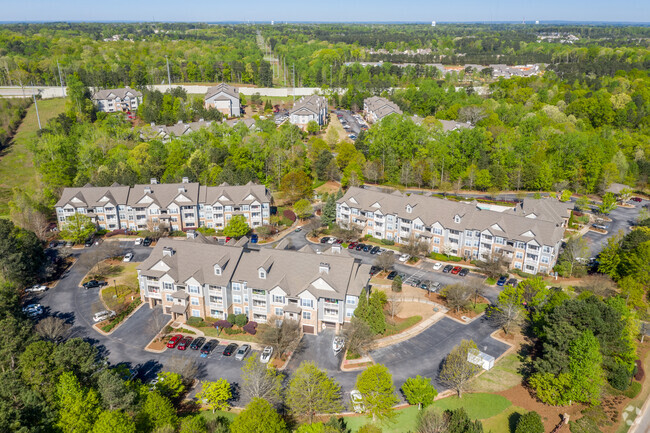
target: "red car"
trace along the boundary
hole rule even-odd
[[[633,201],[636,202],[640,202],[643,200],[639,197],[634,197],[630,199]]]
[[[348,245],[348,249],[354,249],[358,244],[358,242],[352,242]]]
[[[187,336],[180,340],[177,347],[178,350],[184,350],[189,346],[193,339],[192,337],[188,336]]]
[[[226,243],[230,241],[231,239],[231,237],[226,237],[225,243],[226,241]]]
[[[459,266],[454,267],[451,271],[451,274],[457,274],[463,269]]]
[[[179,334],[177,334],[171,338],[167,344],[167,347],[170,348],[174,348],[183,337],[183,335]]]

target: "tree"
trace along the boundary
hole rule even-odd
[[[285,423],[279,415],[267,401],[261,398],[254,398],[238,416],[233,421],[230,426],[231,433],[288,433]]]
[[[600,350],[600,345],[598,341],[591,331],[588,330],[583,332],[581,336],[571,344],[569,351],[569,370],[571,377],[571,382],[570,391],[568,396],[571,401],[575,401],[584,402],[590,404],[597,404],[600,400],[601,390],[605,382],[602,366],[603,359]]]
[[[45,262],[45,256],[41,241],[33,233],[15,226],[11,221],[4,219],[0,219],[0,252],[0,276],[6,280],[15,283],[21,287],[34,283],[39,275]]]
[[[534,411],[530,411],[520,417],[515,430],[515,433],[544,433],[545,429],[541,419],[541,417],[538,413]]]
[[[317,134],[320,130],[320,126],[316,121],[312,120],[310,120],[307,125],[307,132],[312,135],[313,135]]]
[[[232,397],[231,385],[224,379],[222,378],[214,382],[202,381],[202,391],[197,394],[197,398],[206,402],[208,407],[212,409],[213,413],[217,410],[227,410],[229,406],[228,402]]]
[[[241,377],[243,382],[242,389],[244,394],[251,400],[254,398],[262,398],[274,405],[280,403],[281,399],[282,382],[284,376],[271,366],[269,367],[261,362],[258,357],[249,357],[242,367],[242,373]]]
[[[414,378],[408,378],[402,387],[402,391],[409,404],[413,405],[417,404],[419,409],[425,408],[433,402],[438,393],[431,383],[431,378],[428,378],[418,375]]]
[[[99,401],[97,394],[93,389],[83,389],[74,375],[70,372],[65,372],[61,374],[56,390],[57,401],[60,407],[57,425],[64,433],[88,432],[92,430],[96,420],[100,412]]]
[[[260,341],[264,344],[273,346],[276,354],[282,359],[284,359],[288,352],[296,350],[300,342],[300,326],[298,322],[294,320],[286,319],[282,320],[279,325],[277,320],[270,318],[267,322],[269,326],[264,331],[260,337]]]
[[[461,284],[453,284],[447,286],[443,288],[440,294],[445,298],[448,307],[453,310],[459,311],[468,307],[470,297],[472,293],[469,287]]]
[[[409,237],[408,242],[400,247],[400,253],[407,254],[413,257],[419,257],[427,253],[428,248],[427,243],[421,239],[416,238],[413,235]]]
[[[297,216],[301,219],[305,219],[309,217],[313,214],[313,208],[310,202],[305,199],[301,199],[294,204],[294,210]]]
[[[392,407],[398,402],[391,375],[386,366],[380,364],[376,364],[369,367],[358,376],[356,382],[356,387],[362,395],[362,403],[365,407],[365,411],[372,417],[373,422],[380,420],[387,420],[392,418],[394,414]]]
[[[97,361],[98,355],[98,349],[90,343],[79,338],[73,338],[57,345],[53,355],[53,359],[58,368],[62,371],[68,371],[74,373],[77,378],[84,384],[89,383],[91,376],[96,372],[99,365]]]
[[[336,221],[336,198],[334,194],[329,194],[321,215],[321,225],[328,226]]]
[[[69,334],[71,325],[61,318],[50,316],[39,321],[35,327],[35,331],[44,339],[54,342],[58,342],[64,339]]]
[[[638,281],[632,276],[626,276],[619,281],[618,283],[621,292],[621,296],[624,298],[627,305],[638,310],[644,310],[647,306],[647,305],[644,299],[645,291],[642,283]]]
[[[490,318],[508,334],[512,327],[521,325],[525,318],[525,310],[523,305],[522,290],[517,287],[507,286],[499,295],[496,303],[488,312]]]
[[[187,357],[173,355],[167,367],[170,372],[180,375],[186,388],[192,384],[197,376],[199,371],[199,366],[195,360]]]
[[[204,417],[200,415],[196,415],[194,416],[189,416],[182,418],[179,429],[179,433],[208,433],[208,427]]]
[[[312,179],[303,171],[293,171],[283,176],[280,185],[280,189],[283,193],[285,198],[291,202],[294,202],[302,198],[306,198],[310,196],[312,191]]]
[[[562,202],[567,202],[571,199],[572,193],[570,190],[566,190],[566,189],[561,192],[559,199]]]
[[[133,421],[128,415],[121,411],[110,410],[100,413],[92,429],[92,433],[135,433],[136,431],[135,423]]]
[[[382,270],[386,272],[391,269],[392,269],[395,262],[395,254],[391,251],[385,251],[385,252],[377,256],[374,264]]]
[[[155,390],[146,394],[146,398],[141,408],[136,417],[137,431],[151,432],[157,429],[168,426],[175,427],[178,421],[175,409],[170,400],[162,396]]]
[[[481,421],[477,420],[472,421],[469,417],[464,408],[461,408],[453,410],[446,410],[444,413],[444,417],[447,423],[447,428],[446,433],[483,433],[483,427]]]
[[[448,424],[446,417],[441,414],[433,407],[429,407],[418,413],[415,433],[447,433]]]
[[[121,379],[119,374],[113,369],[105,369],[98,374],[97,381],[97,387],[104,407],[110,411],[131,409],[135,402],[136,398],[136,393]]]
[[[401,291],[401,286],[399,290],[393,290],[389,296],[388,295],[388,300],[387,305],[388,311],[391,316],[391,319],[394,319],[394,316],[400,312],[402,305],[403,301],[403,297],[400,293],[396,293]],[[396,277],[396,279],[398,278],[400,277]]]
[[[66,218],[65,224],[61,233],[61,237],[66,240],[76,243],[82,243],[96,231],[96,227],[90,218],[83,214],[76,213]]]
[[[588,247],[584,238],[575,236],[568,239],[562,252],[558,260],[558,272],[563,276],[569,277],[574,275],[581,261],[588,252]]]
[[[477,261],[477,267],[490,278],[496,279],[505,273],[508,264],[505,258],[502,254],[488,254],[490,255],[484,256],[484,260]]]
[[[303,361],[295,373],[288,386],[287,393],[286,403],[292,413],[298,416],[306,416],[311,424],[316,413],[335,413],[342,410],[340,385],[333,379],[328,376],[326,372],[319,369],[314,362],[309,362]]]
[[[617,207],[616,202],[616,197],[611,192],[607,192],[602,198],[602,203],[598,207],[599,211],[604,214],[608,214]]]
[[[583,211],[588,209],[590,202],[589,198],[584,195],[577,198],[575,206],[577,210]]]
[[[401,276],[397,275],[393,280],[391,284],[391,290],[394,292],[401,292],[402,290],[402,280]]]
[[[376,296],[368,298],[364,293],[359,298],[359,303],[354,312],[354,315],[368,324],[372,331],[376,334],[381,334],[385,332],[386,326],[386,320],[383,311],[383,303],[381,299]],[[385,296],[380,290],[372,294],[381,293]]]
[[[223,231],[224,235],[233,238],[239,238],[246,235],[250,232],[250,228],[247,222],[247,219],[242,215],[234,215],[228,222],[226,226]]]
[[[440,381],[456,391],[460,399],[468,383],[478,371],[480,367],[468,361],[468,351],[477,349],[476,344],[471,340],[462,340],[460,344],[454,347],[445,360],[440,375]]]
[[[527,279],[519,283],[517,287],[521,293],[522,299],[526,306],[529,310],[538,308],[545,303],[550,294],[550,292],[542,277],[536,277],[531,279]]]
[[[155,389],[163,396],[173,401],[179,398],[185,391],[185,387],[183,379],[180,374],[173,372],[160,372],[157,376],[158,381],[155,385]]]
[[[352,317],[351,321],[344,326],[343,334],[345,339],[345,344],[349,353],[364,355],[371,350],[374,344],[374,333],[367,323],[357,317]]]
[[[633,193],[633,189],[629,188],[624,188],[618,193],[618,198],[622,203],[626,203],[631,197]]]

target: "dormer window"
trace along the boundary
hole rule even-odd
[[[266,271],[263,269],[259,269],[259,278],[262,279],[266,279]]]
[[[459,215],[455,215],[454,218],[454,222],[458,224],[459,223],[461,222],[461,219]]]
[[[408,213],[412,213],[412,207],[409,205],[407,205],[406,208],[406,212]]]
[[[214,268],[215,275],[219,275],[218,276],[222,275],[222,269],[219,265],[215,265]]]

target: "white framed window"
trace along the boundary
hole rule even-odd
[[[235,291],[240,291],[241,289],[241,284],[239,283],[232,283],[232,290]]]
[[[191,297],[191,305],[198,306],[199,304],[199,299],[195,297]]]
[[[242,314],[242,310],[241,307],[234,307],[233,312],[234,310],[234,314]]]
[[[233,295],[233,303],[241,303],[241,296],[239,295]]]
[[[302,314],[303,319],[308,320],[312,319],[311,318],[311,312],[306,311],[305,310]]]
[[[173,284],[169,282],[163,282],[163,289],[167,291],[172,291],[173,289]]]
[[[264,269],[260,269],[259,272],[259,278],[261,279],[265,279],[266,277],[266,273]]]
[[[166,296],[166,300],[169,302],[173,302],[173,298],[172,295],[168,294]]]
[[[313,300],[309,299],[301,299],[301,307],[304,307],[313,308]]]
[[[215,265],[214,267],[214,271],[215,275],[222,275],[222,270],[220,266],[219,265]]]
[[[189,285],[188,288],[188,292],[194,294],[199,294],[200,292],[199,287],[194,285]]]
[[[353,316],[354,310],[347,309],[346,312],[346,317],[349,318]]]
[[[281,316],[283,315],[283,311],[282,308],[276,307],[275,310],[275,315],[277,316]]]
[[[356,305],[357,303],[357,302],[356,298],[352,297],[347,297],[346,300],[346,304],[349,305]]]
[[[196,309],[192,309],[191,315],[193,316],[191,317],[200,317],[201,315],[200,310]]]
[[[285,302],[285,297],[280,295],[273,295],[272,302],[275,304],[284,304]]]

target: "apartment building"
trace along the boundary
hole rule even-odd
[[[113,89],[107,89],[96,91],[92,97],[93,102],[97,107],[99,111],[108,112],[118,112],[135,111],[142,102],[142,93],[133,89],[126,87],[127,88]]]
[[[88,215],[99,229],[114,230],[118,229],[139,230],[189,230],[203,227],[223,229],[233,215],[242,215],[246,217],[250,227],[257,227],[269,223],[272,195],[264,185],[249,184],[238,186],[231,186],[225,183],[217,187],[208,187],[189,182],[188,178],[183,178],[182,183],[168,184],[159,184],[156,179],[151,179],[150,184],[139,184],[132,187],[115,184],[108,187],[96,187],[89,185],[78,188],[65,188],[59,200],[55,205],[59,227],[63,227],[69,217],[76,213]]]
[[[414,194],[406,195],[397,191],[390,194],[353,187],[337,202],[337,223],[344,227],[359,226],[363,234],[400,243],[407,243],[411,237],[427,243],[430,251],[464,257],[471,259],[483,258],[502,254],[510,263],[511,268],[519,269],[532,274],[550,272],[556,263],[571,205],[551,199],[536,200],[527,198],[523,203],[501,212],[488,209],[476,202],[465,203]]]
[[[308,246],[299,251],[265,248],[257,250],[248,249],[245,244],[225,245],[213,244],[203,238],[183,240],[164,238],[159,241],[149,258],[137,268],[142,300],[152,307],[159,305],[176,320],[184,320],[190,317],[225,318],[228,313],[245,314],[251,319],[261,324],[274,319],[291,319],[299,322],[303,332],[312,334],[326,328],[338,329],[352,317],[360,296],[368,285],[370,268],[351,256],[338,245],[318,254]]]
[[[164,125],[157,125],[153,123],[141,129],[140,134],[140,138],[144,140],[149,140],[156,139],[160,140],[164,143],[168,143],[175,137],[181,137],[190,133],[198,131],[201,129],[210,127],[212,123],[211,121],[206,121],[203,119],[199,119],[199,121],[186,123],[179,121],[175,124],[170,126]]]
[[[225,83],[221,83],[208,89],[204,97],[204,107],[207,109],[218,109],[225,117],[238,117],[241,115],[240,98],[239,89]]]
[[[401,109],[394,103],[386,98],[374,96],[364,100],[364,111],[367,121],[374,124],[390,114],[402,114]]]
[[[305,130],[309,121],[314,121],[323,127],[327,122],[328,101],[324,96],[312,95],[310,96],[306,96],[295,102],[294,106],[289,112],[289,122]]]

